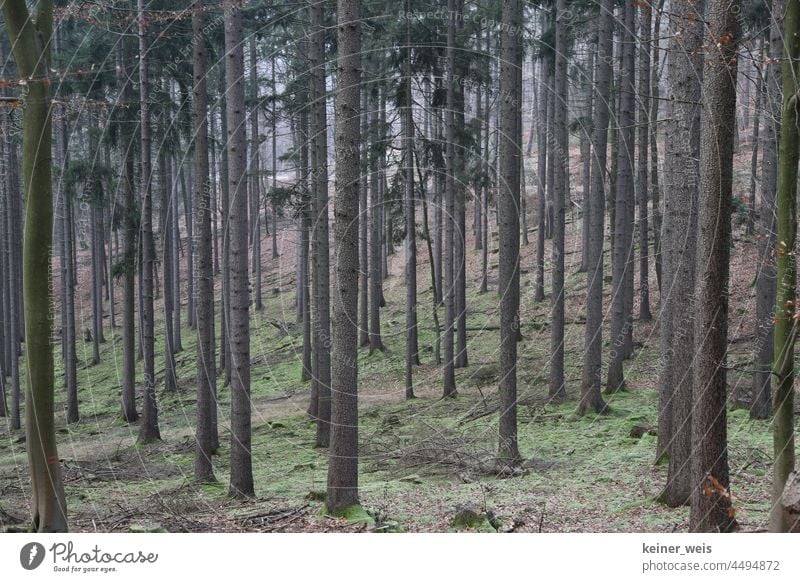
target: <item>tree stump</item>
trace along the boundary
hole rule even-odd
[[[788,531],[792,533],[800,533],[800,471],[792,471],[789,476],[784,487],[781,504],[786,517],[786,522],[788,525]]]

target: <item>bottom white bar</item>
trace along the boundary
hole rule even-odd
[[[67,580],[90,579],[119,581],[170,580],[193,575],[202,580],[236,576],[235,580],[292,580],[357,581],[431,580],[454,581],[522,579],[538,580],[548,576],[569,580],[612,577],[615,581],[636,580],[800,580],[797,537],[789,535],[747,534],[710,535],[658,534],[327,534],[74,534],[56,535],[8,534],[0,536],[0,570],[3,580]]]

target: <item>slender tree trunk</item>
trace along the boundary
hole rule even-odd
[[[26,385],[26,444],[31,482],[32,500],[31,505],[33,530],[39,532],[63,532],[67,530],[66,507],[63,482],[56,444],[54,422],[54,377],[51,341],[52,319],[49,261],[52,242],[53,208],[52,204],[51,155],[52,139],[51,116],[51,83],[48,76],[49,50],[53,24],[53,3],[49,0],[39,1],[35,22],[30,15],[23,0],[7,0],[3,5],[3,13],[20,76],[26,79],[28,93],[25,103],[23,123],[23,166],[24,188],[27,205],[25,214],[23,275],[25,320],[25,336],[28,370]]]
[[[369,91],[363,84],[360,88],[361,94],[361,107],[360,134],[365,141],[361,144],[361,157],[364,162],[361,167],[359,186],[359,200],[360,216],[364,219],[359,222],[359,297],[358,301],[359,317],[359,346],[363,347],[370,344],[369,297],[369,258],[368,235],[368,187],[369,183],[368,174],[369,159],[372,154],[369,149],[369,138],[368,131]]]
[[[274,193],[277,187],[277,105],[276,100],[273,100],[271,110],[271,128],[272,150],[272,187]],[[279,256],[277,244],[277,221],[278,207],[274,198],[271,204],[272,210],[273,225],[272,232],[272,258],[276,260]],[[271,86],[273,91],[276,91],[276,83],[275,74],[276,64],[275,53],[274,51],[271,60]]]
[[[621,77],[618,140],[618,158],[615,200],[615,226],[613,239],[612,314],[611,348],[606,388],[606,393],[610,394],[624,389],[623,360],[626,355],[626,340],[630,326],[628,296],[628,280],[633,268],[632,262],[633,256],[632,242],[633,228],[630,219],[630,210],[633,206],[633,159],[635,143],[635,53],[633,0],[626,0],[623,7],[624,22],[621,43],[622,72]],[[632,294],[632,278],[630,284]]]
[[[315,319],[314,332],[316,336],[315,353],[317,366],[314,380],[318,385],[317,427],[315,445],[319,447],[328,447],[330,440],[331,398],[331,350],[330,307],[330,260],[329,241],[328,184],[327,109],[325,50],[325,4],[323,0],[316,0],[311,6],[311,20],[313,28],[310,56],[313,66],[312,73],[314,94],[312,98],[313,146],[315,154],[314,191],[316,210],[313,217],[316,245],[316,267]]]
[[[659,173],[658,137],[658,116],[660,100],[660,77],[657,73],[657,69],[660,65],[660,43],[656,42],[652,44],[652,57],[650,113],[649,137],[650,143],[650,192],[653,227],[653,250],[657,283],[660,293],[662,289],[662,263],[661,244],[662,222],[660,204]],[[656,14],[652,38],[660,38],[664,0],[659,0],[655,10]],[[660,452],[663,439],[660,428],[657,447]],[[662,296],[661,305],[663,310],[664,301]]]
[[[794,356],[797,328],[796,285],[797,281],[795,248],[797,228],[796,196],[797,192],[798,164],[800,157],[800,132],[798,124],[798,99],[800,64],[800,0],[787,0],[784,21],[782,73],[783,97],[777,191],[777,239],[775,248],[777,271],[777,294],[775,312],[773,373],[775,385],[773,427],[773,440],[774,456],[772,490],[772,505],[769,530],[773,532],[789,531],[790,525],[781,503],[784,486],[790,474],[795,468],[794,407]]]
[[[215,442],[214,434],[216,410],[216,366],[214,332],[214,292],[211,212],[212,212],[209,176],[207,102],[205,27],[205,16],[202,4],[199,0],[194,0],[192,6],[193,52],[193,98],[192,102],[195,180],[194,188],[195,204],[195,230],[197,234],[197,347],[196,355],[197,375],[196,442],[194,466],[194,477],[197,482],[215,481],[211,458]]]
[[[656,121],[650,118],[650,107],[651,65],[650,56],[651,46],[652,10],[650,4],[639,5],[639,26],[641,42],[639,49],[639,117],[637,174],[639,218],[639,245],[640,253],[639,276],[639,319],[645,321],[651,320],[649,276],[649,231],[648,208],[648,165],[650,125]]]
[[[446,143],[446,153],[445,157],[446,167],[444,229],[444,258],[443,262],[444,272],[443,290],[445,302],[444,365],[443,391],[444,397],[456,396],[454,346],[454,335],[456,300],[455,282],[454,247],[455,242],[454,223],[456,187],[455,164],[455,121],[454,117],[455,101],[454,76],[455,62],[456,0],[448,0],[447,57],[446,72],[447,76],[446,87],[447,101],[445,113]]]
[[[360,136],[359,119],[360,114],[359,89],[361,78],[361,47],[360,2],[356,0],[337,0],[337,67],[338,93],[336,101],[336,162],[337,174],[335,198],[335,221],[336,275],[334,279],[332,369],[332,401],[330,446],[326,504],[328,512],[339,513],[358,503],[358,405],[357,318],[359,257],[358,233],[359,213]]]
[[[139,443],[146,444],[160,439],[155,389],[154,318],[153,283],[155,254],[154,250],[152,220],[152,188],[151,129],[149,76],[149,62],[148,58],[149,42],[145,17],[145,0],[138,0],[139,70],[140,100],[140,114],[142,194],[141,228],[142,238],[142,328],[141,333],[144,365],[142,417],[138,439]]]
[[[781,80],[780,59],[783,47],[781,25],[785,7],[785,0],[772,0],[769,48],[769,64],[765,65],[765,123],[763,135],[762,160],[761,201],[758,236],[758,258],[756,278],[756,314],[757,322],[754,361],[753,390],[750,412],[751,418],[766,419],[772,414],[771,372],[774,349],[774,311],[776,298],[775,246],[776,240],[776,194],[778,169],[778,143],[780,138],[781,96]]]
[[[221,211],[223,232],[222,245],[222,299],[220,345],[221,366],[224,370],[224,386],[230,385],[232,372],[231,341],[229,342],[231,318],[231,274],[230,239],[231,235],[230,226],[230,176],[228,158],[228,144],[221,151],[220,163]],[[226,76],[225,69],[226,65],[223,59],[219,76],[220,112],[220,126],[221,134],[227,139],[228,134],[227,97],[225,87]]]
[[[173,270],[173,264],[178,262],[178,255],[174,251],[173,239],[177,234],[173,229],[173,205],[171,199],[174,191],[173,187],[171,166],[163,148],[159,154],[159,164],[161,168],[161,212],[162,256],[164,291],[163,295],[165,332],[164,341],[165,375],[165,391],[175,391],[177,387],[174,352],[174,300],[175,296],[173,287],[175,282]],[[169,122],[165,120],[164,128],[166,131]]]
[[[755,71],[758,76],[756,83],[756,94],[753,114],[754,118],[753,124],[752,143],[750,186],[750,196],[748,214],[746,225],[746,234],[750,235],[754,234],[755,228],[756,203],[758,163],[759,155],[759,144],[761,99],[763,91],[763,80],[761,66],[757,66]],[[763,36],[759,42],[759,48],[760,62],[764,62],[764,56]]]
[[[614,25],[613,0],[603,0],[599,7],[599,24],[595,78],[596,96],[594,100],[591,190],[589,204],[589,249],[587,264],[587,321],[585,329],[585,343],[581,395],[578,413],[584,415],[590,408],[599,414],[607,409],[601,394],[602,334],[603,312],[603,275],[604,267],[603,254],[605,206],[605,180],[607,164],[607,144],[610,113],[609,105],[611,92],[613,31]]]
[[[565,206],[567,179],[569,168],[569,157],[567,123],[567,24],[566,1],[558,0],[555,9],[555,33],[556,39],[554,77],[554,110],[552,144],[552,164],[554,176],[553,208],[552,281],[553,289],[551,297],[551,322],[550,377],[549,396],[558,402],[567,399],[564,378],[565,270],[564,260],[565,242]]]
[[[540,83],[538,112],[539,122],[539,128],[537,146],[538,153],[537,186],[537,239],[534,288],[534,301],[539,302],[544,301],[544,267],[546,228],[546,198],[548,155],[547,127],[549,129],[550,95],[552,91],[551,82],[552,72],[547,58],[540,58]]]
[[[369,246],[369,274],[370,298],[369,336],[370,354],[376,350],[385,351],[381,335],[380,309],[382,294],[380,221],[380,187],[379,156],[374,150],[371,155],[370,174],[370,225],[371,223]],[[379,121],[379,89],[373,89],[370,117],[371,131],[375,140],[379,139],[378,133]]]
[[[122,181],[124,190],[124,240],[122,322],[122,351],[123,371],[121,393],[121,414],[123,419],[130,424],[138,419],[135,401],[136,317],[136,284],[135,275],[137,270],[139,242],[137,228],[139,210],[135,198],[135,113],[132,108],[123,108],[123,121],[121,125],[122,146],[124,153]],[[131,104],[136,99],[133,82],[129,79],[133,74],[133,42],[128,39],[121,39],[123,70],[123,76],[119,81],[122,85],[123,100]]]
[[[518,68],[520,47],[519,37],[512,32],[522,13],[518,0],[511,0],[503,3],[501,36],[500,85],[500,150],[501,184],[499,188],[500,235],[499,254],[499,279],[498,288],[501,296],[500,355],[500,384],[501,412],[499,422],[499,439],[498,462],[501,466],[516,465],[520,460],[517,437],[517,345],[519,334],[519,272],[520,256],[519,210],[520,180],[519,163],[521,156],[521,127],[518,116],[519,99],[518,82],[521,72]],[[562,10],[566,0],[559,0],[559,6]]]
[[[417,297],[416,280],[417,260],[416,237],[416,211],[414,187],[414,130],[411,59],[411,37],[410,18],[406,18],[406,39],[404,73],[404,124],[405,189],[404,204],[405,236],[406,320],[405,393],[406,399],[414,399],[413,380],[413,366],[419,363],[417,332]],[[406,9],[410,14],[411,6],[410,0],[406,0]]]
[[[696,353],[694,376],[691,448],[692,452],[690,532],[731,532],[737,527],[731,500],[727,432],[727,379],[726,356],[728,345],[728,303],[731,237],[731,220],[733,177],[733,132],[736,115],[736,81],[740,34],[738,22],[740,11],[740,0],[708,0],[705,25],[709,38],[727,40],[711,45],[705,52],[702,95],[704,108],[701,131],[699,243],[697,257],[697,316],[695,321]]]
[[[250,38],[249,56],[250,74],[250,98],[251,102],[250,119],[251,136],[250,169],[251,174],[250,187],[250,211],[252,247],[252,268],[255,309],[259,311],[263,310],[261,257],[260,194],[260,140],[258,118],[260,108],[259,97],[259,88],[257,66],[257,58],[256,35],[252,34]]]
[[[231,379],[231,468],[229,494],[233,497],[252,497],[254,492],[251,449],[250,354],[248,241],[245,114],[243,37],[241,7],[238,0],[224,0],[225,22],[225,65],[227,96],[227,140],[230,200],[229,214],[231,286],[229,328]]]

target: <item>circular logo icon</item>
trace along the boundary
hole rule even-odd
[[[37,542],[30,542],[23,546],[20,552],[20,562],[23,568],[27,570],[33,570],[41,565],[45,557],[45,549],[43,545]]]

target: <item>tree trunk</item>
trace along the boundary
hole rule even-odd
[[[370,352],[385,350],[381,335],[380,310],[382,294],[381,260],[380,211],[381,204],[380,195],[380,185],[379,158],[373,141],[373,150],[370,155],[370,213],[369,268],[369,305],[370,309],[369,318],[369,338]],[[378,89],[373,87],[372,92],[370,118],[371,132],[374,140],[379,140],[379,104],[380,98]]]
[[[755,230],[756,201],[759,145],[761,99],[763,91],[763,80],[761,66],[757,66],[754,70],[758,77],[756,81],[756,95],[753,114],[754,118],[753,124],[752,143],[751,165],[750,182],[750,196],[747,220],[746,225],[746,234],[753,235]],[[759,59],[762,64],[764,61],[764,56],[763,36],[759,42]]]
[[[142,194],[141,228],[142,238],[142,310],[142,329],[141,334],[144,365],[142,417],[138,439],[139,443],[146,444],[160,439],[155,388],[155,356],[153,283],[155,254],[154,250],[152,220],[152,179],[150,97],[149,86],[149,42],[145,17],[145,0],[138,0],[139,70],[140,100],[140,114]]]
[[[359,193],[359,215],[363,218],[359,224],[359,297],[358,301],[359,317],[359,346],[364,347],[370,344],[369,297],[370,282],[369,277],[368,214],[369,161],[371,154],[369,144],[368,123],[370,123],[367,112],[369,111],[369,90],[363,85],[360,89],[361,110],[360,133],[364,140],[361,146],[361,158],[363,162],[360,170]]]
[[[549,396],[554,400],[561,401],[566,400],[566,392],[564,380],[564,354],[565,288],[564,284],[565,272],[564,260],[565,242],[565,205],[569,158],[567,122],[567,23],[569,16],[566,12],[566,2],[559,0],[555,8],[555,30],[556,42],[554,70],[554,105],[552,157],[551,163],[554,175],[553,210],[552,276],[551,315],[551,351]]]
[[[785,6],[784,0],[772,0],[769,48],[769,63],[765,67],[765,124],[763,136],[762,158],[761,201],[758,238],[758,258],[756,278],[756,336],[754,361],[753,390],[750,413],[751,418],[767,419],[772,413],[771,371],[774,349],[774,310],[776,298],[775,246],[776,232],[775,196],[777,185],[778,161],[778,144],[780,137],[781,95],[780,62],[783,46],[781,39],[782,31],[781,25]]]
[[[702,94],[704,107],[701,130],[699,243],[697,257],[697,317],[694,323],[697,341],[694,380],[691,447],[692,453],[691,481],[692,485],[689,529],[693,532],[731,532],[737,527],[730,492],[727,431],[727,377],[726,358],[728,334],[728,302],[731,238],[731,219],[733,176],[733,131],[736,114],[736,85],[738,56],[740,0],[708,0],[705,25],[710,39],[728,39],[724,42],[712,43],[705,53]]]
[[[444,272],[443,290],[445,301],[443,393],[444,397],[456,396],[454,348],[454,334],[456,299],[455,295],[454,262],[454,227],[453,220],[455,208],[456,185],[455,166],[455,121],[454,117],[455,101],[454,79],[455,55],[456,0],[448,0],[448,26],[447,30],[446,69],[447,74],[446,89],[447,98],[445,114],[446,143],[445,202],[445,211],[443,219],[445,223],[444,234],[444,258],[443,262]]]
[[[193,98],[192,102],[195,180],[194,188],[195,204],[195,230],[197,234],[197,348],[196,355],[197,375],[196,442],[194,466],[194,479],[199,482],[215,481],[211,458],[214,446],[214,433],[216,410],[216,370],[214,328],[214,293],[211,215],[212,211],[209,176],[207,102],[205,27],[205,13],[200,0],[194,0],[192,6],[193,52]]]
[[[124,420],[130,424],[138,419],[135,400],[136,332],[136,282],[135,277],[137,269],[139,241],[138,236],[138,218],[139,210],[135,197],[135,130],[136,118],[134,108],[124,108],[122,112],[123,120],[120,128],[124,153],[122,181],[124,190],[124,204],[123,237],[124,243],[122,307],[122,351],[123,371],[121,393],[121,413]],[[122,39],[121,45],[123,68],[121,76],[118,82],[122,84],[122,95],[125,102],[132,103],[136,97],[133,83],[127,80],[133,73],[134,50],[132,40]]]
[[[669,291],[664,294],[662,313],[660,388],[662,400],[668,403],[660,413],[671,416],[671,424],[665,437],[668,444],[669,464],[664,500],[671,507],[688,504],[691,491],[691,449],[693,386],[693,365],[696,355],[694,340],[694,295],[697,235],[700,135],[700,87],[702,76],[703,0],[690,0],[676,5],[671,9],[670,18],[671,29],[678,35],[671,37],[668,59],[669,96],[672,108],[671,118],[665,140],[665,205],[662,249],[664,264],[663,289]]]
[[[260,184],[260,140],[258,119],[260,107],[257,61],[256,35],[252,34],[250,38],[249,56],[250,74],[250,126],[251,130],[250,171],[251,175],[250,184],[250,235],[252,239],[252,268],[255,310],[259,311],[263,310],[261,256],[261,250],[260,201],[261,197]]]
[[[358,503],[358,400],[357,326],[359,255],[358,232],[359,214],[360,136],[359,117],[361,113],[359,101],[359,88],[361,80],[361,47],[360,2],[356,0],[337,0],[337,67],[338,93],[336,101],[336,160],[335,221],[336,275],[334,279],[332,369],[331,391],[332,395],[331,428],[326,507],[331,513],[340,513]]]
[[[797,226],[796,195],[797,191],[798,161],[800,157],[800,132],[798,128],[798,98],[800,65],[800,0],[787,0],[784,21],[782,73],[783,97],[777,191],[777,241],[775,249],[777,270],[777,294],[775,310],[773,375],[775,383],[773,429],[774,464],[773,469],[772,508],[770,516],[770,532],[786,532],[789,527],[780,503],[784,485],[795,466],[794,414],[794,353],[797,329],[796,286],[797,275],[795,250]]]
[[[222,246],[222,298],[220,342],[221,366],[224,370],[224,386],[229,386],[231,381],[232,367],[230,333],[231,316],[230,239],[230,178],[227,142],[221,150],[220,161],[221,219],[223,231]],[[227,139],[228,134],[226,82],[225,63],[223,58],[219,77],[220,111],[220,127],[221,135]]]
[[[587,317],[581,395],[578,413],[583,416],[590,408],[599,414],[607,409],[601,395],[602,332],[603,314],[603,253],[605,206],[605,181],[607,162],[607,144],[610,113],[609,104],[611,91],[613,30],[614,26],[613,0],[604,0],[600,6],[597,56],[595,63],[596,96],[594,100],[592,159],[591,186],[589,205],[589,251],[587,259]]]
[[[325,50],[325,5],[323,0],[317,0],[311,6],[311,21],[313,33],[310,51],[312,66],[313,95],[311,101],[312,129],[315,164],[314,173],[314,196],[317,207],[313,216],[316,246],[315,299],[315,346],[316,372],[314,380],[318,385],[317,425],[315,447],[328,447],[330,439],[331,399],[330,385],[331,378],[330,281],[329,221],[328,206],[328,184],[327,109]]]
[[[405,399],[414,399],[413,380],[413,366],[419,363],[419,351],[417,337],[417,300],[416,277],[417,263],[414,179],[414,132],[411,57],[411,39],[410,18],[406,18],[406,41],[404,71],[404,118],[403,122],[404,138],[405,178],[404,209],[405,231],[406,325],[405,385]],[[410,13],[410,0],[405,0],[406,10]]]
[[[244,78],[242,15],[240,3],[236,0],[224,0],[225,22],[225,62],[227,105],[227,138],[230,202],[229,215],[231,292],[230,303],[229,335],[231,362],[231,466],[229,495],[233,497],[252,497],[254,493],[251,450],[250,353],[248,239]]]
[[[501,184],[499,188],[500,235],[499,248],[499,277],[498,288],[501,296],[500,313],[500,384],[501,412],[499,422],[499,439],[498,462],[501,467],[519,463],[520,457],[517,440],[517,345],[519,333],[519,272],[520,256],[519,210],[520,180],[519,163],[521,156],[521,129],[518,116],[519,99],[518,78],[521,74],[517,69],[521,49],[518,37],[512,32],[522,13],[518,0],[510,0],[503,4],[501,33],[500,92],[502,99],[500,105],[500,150]],[[564,0],[559,0],[559,7],[563,10]]]
[[[546,228],[546,194],[547,182],[548,150],[547,128],[549,127],[550,97],[552,90],[551,84],[552,73],[548,58],[542,57],[540,61],[540,82],[538,116],[539,131],[537,141],[538,158],[537,175],[537,240],[535,266],[536,272],[534,284],[534,301],[539,302],[544,301],[544,267]]]
[[[173,210],[172,197],[174,192],[172,180],[172,170],[164,147],[159,153],[159,164],[161,168],[161,209],[162,257],[164,289],[163,297],[164,303],[164,319],[165,327],[164,344],[165,374],[164,378],[166,391],[173,391],[177,389],[174,350],[174,289],[175,279],[172,265],[178,261],[178,254],[174,252],[174,238],[178,235],[173,229]],[[169,120],[164,121],[164,130],[168,130]]]
[[[632,295],[632,262],[633,256],[632,241],[633,229],[630,213],[633,207],[633,152],[635,145],[635,49],[633,0],[625,0],[623,7],[624,23],[622,27],[621,52],[621,75],[618,140],[618,158],[616,180],[613,246],[612,291],[612,313],[611,348],[605,393],[610,394],[625,389],[623,361],[626,355],[626,340],[630,328],[629,317],[630,311],[628,301],[629,286]]]
[[[66,507],[61,469],[56,444],[54,424],[54,377],[52,348],[50,342],[52,327],[52,310],[49,266],[53,219],[51,165],[52,130],[51,125],[51,83],[48,75],[49,57],[49,44],[43,45],[43,38],[49,43],[52,35],[53,5],[50,0],[39,1],[35,22],[30,15],[25,3],[20,0],[7,0],[3,5],[3,13],[20,76],[27,79],[27,97],[25,103],[23,123],[23,173],[27,205],[25,214],[23,275],[25,319],[25,337],[28,372],[26,387],[26,438],[32,495],[32,526],[36,532],[62,532],[67,530]]]
[[[639,276],[639,319],[645,321],[651,320],[649,276],[649,231],[648,208],[648,165],[650,125],[656,121],[650,119],[650,105],[651,65],[650,56],[651,46],[652,10],[650,4],[639,5],[640,16],[639,25],[641,43],[639,49],[639,116],[637,173],[639,220],[639,245],[640,253]]]

